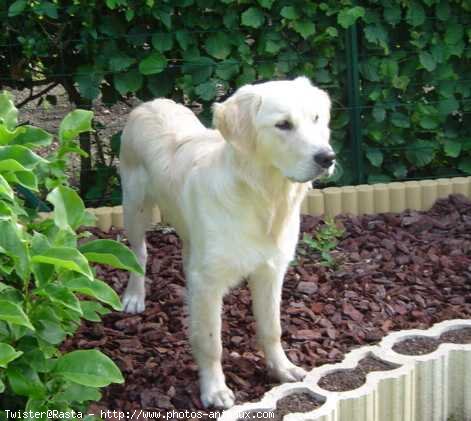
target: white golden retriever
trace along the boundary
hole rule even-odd
[[[120,167],[123,190],[124,221],[130,243],[144,269],[147,255],[144,233],[151,220],[152,207],[158,204],[166,221],[173,225],[182,239],[184,266],[187,281],[190,318],[190,339],[194,356],[199,368],[201,398],[203,405],[227,408],[234,404],[234,394],[226,385],[221,363],[221,311],[224,293],[247,278],[253,298],[253,309],[257,324],[257,337],[264,352],[269,372],[281,381],[299,381],[306,372],[289,361],[281,346],[280,307],[282,283],[287,266],[294,256],[300,225],[300,205],[313,179],[333,170],[335,157],[329,142],[330,99],[325,92],[313,86],[307,78],[300,77],[292,81],[276,81],[242,87],[223,103],[213,104],[215,130],[205,128],[191,110],[168,99],[158,99],[143,104],[132,111],[122,136]],[[145,306],[145,292],[144,277],[132,274],[123,296],[124,310],[131,313],[143,312]]]

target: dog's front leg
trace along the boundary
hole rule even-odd
[[[205,407],[213,406],[226,409],[233,406],[235,398],[233,393],[226,385],[221,363],[222,353],[221,330],[221,320],[222,302],[224,290],[207,278],[198,273],[192,272],[189,276],[188,282],[189,286],[190,337],[193,354],[199,369],[201,400]]]
[[[286,266],[276,267],[264,263],[249,279],[249,286],[251,291],[253,304],[253,310],[257,325],[257,339],[265,355],[267,365],[270,375],[278,379],[282,382],[290,382],[302,380],[306,374],[305,370],[295,365],[289,360],[284,351],[281,344],[281,333],[280,314],[281,294],[284,275],[286,270]]]

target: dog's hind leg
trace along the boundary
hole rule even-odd
[[[132,180],[123,178],[123,210],[124,224],[131,247],[145,273],[147,258],[147,249],[145,239],[145,233],[151,222],[152,218],[152,206],[145,198],[143,190],[143,184],[134,183],[130,186]],[[145,310],[145,276],[134,273],[131,273],[126,289],[122,297],[123,307],[124,311],[130,313],[139,313]]]

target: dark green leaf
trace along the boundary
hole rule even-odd
[[[430,72],[432,72],[436,67],[436,62],[434,58],[430,53],[426,51],[422,51],[421,53],[420,51],[419,58],[420,62],[425,69]]]
[[[26,7],[27,5],[27,0],[15,0],[10,6],[8,10],[8,17],[14,17],[22,13]]]
[[[210,34],[204,43],[206,51],[212,56],[218,59],[224,60],[230,55],[231,49],[230,43],[230,39],[224,32],[220,32],[215,34]]]
[[[261,27],[264,23],[265,21],[265,17],[262,11],[259,9],[255,7],[250,7],[250,8],[243,12],[241,16],[241,24],[244,26],[252,27],[253,28],[257,28]]]
[[[131,70],[127,72],[115,74],[113,79],[114,81],[114,86],[120,95],[124,96],[129,93],[137,92],[142,86],[143,82],[143,75],[136,70]]]
[[[152,36],[152,44],[154,48],[155,49],[160,52],[163,53],[172,49],[173,45],[173,39],[172,34],[168,33],[157,33]]]
[[[156,74],[162,72],[166,68],[167,64],[167,60],[160,52],[156,51],[150,54],[139,63],[139,70],[143,75],[147,75]]]
[[[381,167],[381,166],[383,162],[383,155],[382,150],[369,148],[367,151],[366,156],[373,166],[377,167]]]
[[[307,38],[315,33],[315,24],[309,21],[303,20],[301,21],[294,21],[293,24],[293,29],[298,33],[305,39],[307,39]]]
[[[365,8],[358,6],[346,9],[342,9],[338,15],[337,20],[338,24],[342,26],[343,28],[347,28],[352,25],[361,17],[365,17]]]

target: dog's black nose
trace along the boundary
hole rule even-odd
[[[332,151],[323,151],[318,153],[314,156],[314,160],[317,164],[323,168],[329,168],[332,164],[336,157],[335,153]]]

